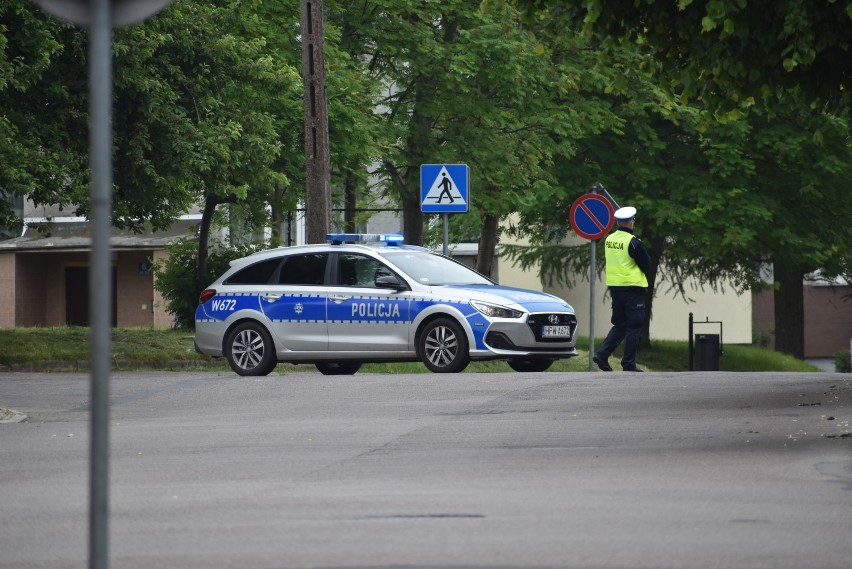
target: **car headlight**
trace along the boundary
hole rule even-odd
[[[499,305],[478,301],[470,301],[470,304],[478,311],[486,316],[496,318],[521,318],[524,313],[520,311],[515,310]]]

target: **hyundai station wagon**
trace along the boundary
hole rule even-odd
[[[329,243],[284,247],[263,251],[231,262],[229,269],[201,293],[195,317],[195,345],[200,353],[225,358],[235,373],[248,376],[269,374],[279,362],[314,364],[322,374],[355,374],[364,363],[421,361],[431,372],[452,373],[463,371],[474,360],[505,360],[514,371],[539,372],[547,370],[555,360],[576,356],[577,321],[573,308],[558,297],[538,291],[502,286],[451,258],[422,247],[403,244],[400,235],[329,234]]]

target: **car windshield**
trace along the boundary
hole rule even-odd
[[[465,285],[469,284],[490,285],[494,283],[470,268],[458,262],[443,256],[423,251],[410,251],[402,250],[398,252],[388,252],[384,255],[388,260],[414,280],[422,284],[434,286],[447,285]]]

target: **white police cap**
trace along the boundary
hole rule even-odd
[[[634,218],[638,210],[634,207],[628,207],[623,207],[615,211],[614,215],[617,220],[622,221],[628,221]]]

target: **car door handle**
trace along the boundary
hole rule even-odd
[[[279,300],[282,296],[281,294],[272,293],[268,294],[267,294],[262,297],[263,299],[269,302],[273,302]]]
[[[327,298],[333,302],[339,304],[346,301],[350,297],[346,296],[336,295],[331,295]]]

